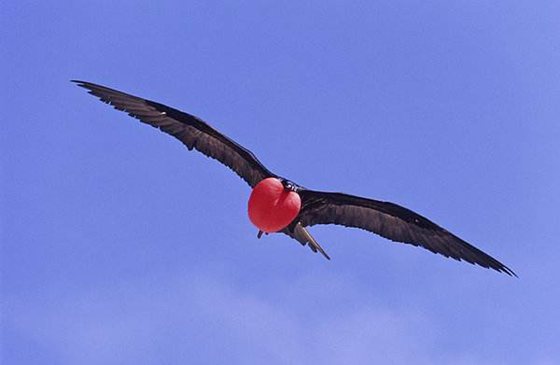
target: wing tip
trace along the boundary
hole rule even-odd
[[[78,86],[82,87],[86,87],[87,83],[88,84],[90,83],[82,80],[75,79],[71,79],[70,82],[71,82],[78,85]]]
[[[500,267],[496,268],[492,267],[493,269],[506,274],[510,276],[510,277],[519,278],[519,277],[513,270],[506,266],[502,264]]]
[[[88,90],[88,93],[93,94],[95,88],[96,89],[102,88],[102,87],[93,83],[85,81],[74,79],[73,79],[69,81],[71,82],[77,85],[77,86],[85,89]]]

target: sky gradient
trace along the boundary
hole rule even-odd
[[[3,1],[0,5],[3,126],[0,134],[1,364],[119,364],[250,363],[399,364],[560,364],[560,286],[558,273],[560,225],[556,214],[560,199],[560,4],[556,1],[527,2],[487,1],[355,1],[267,2],[89,1],[56,2]],[[231,171],[164,134],[104,105],[70,82],[70,78],[91,81],[167,104],[197,115],[256,154],[269,169],[309,188],[345,192],[394,202],[419,212],[505,263],[519,275],[519,279],[435,255],[409,245],[396,244],[364,231],[332,226],[314,226],[311,231],[333,259],[329,262],[284,236],[274,235],[258,240],[246,214],[249,187]]]

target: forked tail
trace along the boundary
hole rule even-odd
[[[283,232],[289,235],[295,239],[303,245],[308,245],[310,249],[314,252],[320,252],[326,259],[330,260],[330,258],[323,248],[321,246],[312,236],[307,229],[298,222],[294,227],[293,231],[291,231],[287,227]]]

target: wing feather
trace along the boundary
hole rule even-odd
[[[400,242],[422,247],[432,252],[461,261],[462,260],[511,275],[517,276],[512,270],[497,260],[419,214],[393,203],[374,200],[341,193],[321,192],[303,189],[300,193],[303,202],[303,206],[298,219],[304,227],[319,224],[333,224],[363,229],[393,241]]]
[[[84,81],[72,80],[105,103],[112,105],[115,109],[126,112],[131,116],[164,132],[177,138],[190,150],[195,149],[207,156],[217,160],[231,169],[253,188],[261,180],[268,177],[276,176],[263,166],[254,154],[226,136],[222,134],[199,118],[195,116],[178,110],[159,103],[124,93],[113,89]]]

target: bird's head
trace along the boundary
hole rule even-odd
[[[284,188],[285,189],[289,191],[298,192],[299,188],[300,187],[291,181],[283,178],[282,177],[281,181]]]

